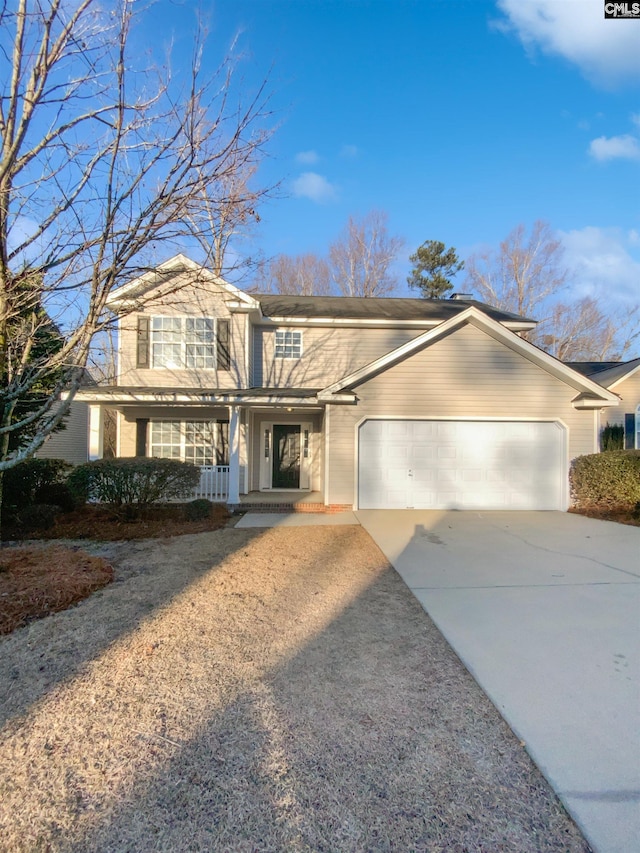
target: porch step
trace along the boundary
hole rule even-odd
[[[269,504],[262,502],[248,503],[250,502],[242,502],[236,509],[240,511],[245,511],[271,513],[330,513],[334,513],[353,510],[351,505],[326,505],[318,503],[292,503],[284,502]]]

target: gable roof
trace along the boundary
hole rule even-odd
[[[602,385],[610,389],[633,374],[640,369],[640,357],[626,362],[589,362],[567,363],[572,367],[590,377]]]
[[[473,305],[495,320],[523,330],[532,328],[536,325],[536,321],[509,312],[503,311],[475,300],[373,297],[308,296],[270,294],[253,294],[254,298],[259,301],[263,316],[270,318],[330,319],[422,321],[440,323],[459,315]]]
[[[214,274],[204,266],[193,261],[183,254],[178,254],[140,276],[113,290],[106,301],[109,306],[113,307],[122,302],[139,299],[154,289],[167,285],[185,273],[191,273],[197,275],[199,279],[218,285],[237,300],[251,307],[256,307],[255,299],[248,294]]]
[[[619,397],[589,378],[572,369],[557,359],[507,329],[501,324],[474,306],[469,306],[461,313],[420,335],[324,389],[317,398],[328,400],[332,395],[355,387],[461,327],[468,324],[477,327],[572,387],[578,392],[574,402],[575,406],[581,408],[599,407],[605,405],[618,405]]]
[[[586,376],[591,376],[603,371],[620,365],[622,363],[618,361],[579,361],[581,362],[566,361],[565,364]]]

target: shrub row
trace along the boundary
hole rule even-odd
[[[580,456],[573,460],[570,471],[571,490],[573,503],[578,507],[593,506],[609,507],[620,506],[635,507],[640,501],[640,450],[627,450]]]
[[[156,502],[189,497],[199,482],[201,469],[192,464],[173,459],[162,459],[142,457],[129,458],[103,459],[77,466],[69,476],[67,483],[72,493],[85,500],[89,499],[110,504],[115,507],[136,505],[145,506]]]
[[[624,442],[625,430],[623,425],[612,425],[608,423],[601,429],[600,438],[600,447],[603,452],[615,451],[624,449]]]
[[[3,482],[2,507],[4,518],[17,520],[24,526],[31,529],[50,527],[53,523],[53,515],[60,510],[69,512],[88,500],[106,503],[113,507],[138,508],[159,502],[190,497],[199,481],[200,471],[197,466],[177,460],[138,457],[98,460],[75,467],[60,459],[29,459],[4,473]],[[194,501],[186,511],[193,520],[207,517],[213,505],[208,501]]]
[[[4,511],[15,514],[34,504],[52,504],[60,506],[64,509],[73,509],[73,499],[65,485],[65,481],[73,466],[62,459],[41,459],[31,458],[4,472],[3,479],[2,503]]]

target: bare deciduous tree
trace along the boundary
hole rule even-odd
[[[535,318],[550,297],[556,296],[565,288],[570,278],[563,261],[564,249],[561,242],[554,235],[549,224],[537,220],[527,238],[525,226],[521,224],[510,232],[497,251],[488,251],[473,255],[465,263],[467,274],[465,286],[479,294],[482,301],[520,315]]]
[[[329,255],[331,274],[337,288],[342,295],[368,297],[385,296],[392,292],[397,284],[397,278],[390,269],[405,241],[400,237],[390,235],[388,231],[388,215],[382,211],[374,210],[359,219],[350,216],[342,235],[330,246]]]
[[[307,253],[302,255],[290,256],[282,254],[277,256],[264,266],[261,277],[257,283],[257,289],[262,292],[267,292],[291,295],[328,295],[331,291],[331,280],[328,264],[324,259],[312,253]]]
[[[227,170],[215,183],[203,179],[201,190],[194,198],[190,207],[189,220],[205,256],[204,264],[219,277],[224,275],[230,263],[228,248],[232,239],[247,237],[260,218],[257,208],[259,204],[275,188],[255,185],[257,164],[241,157],[237,164],[231,161]],[[263,143],[271,134],[264,129],[261,133]],[[261,145],[256,145],[257,152]]]
[[[465,286],[478,294],[481,300],[502,309],[538,320],[537,328],[525,335],[528,339],[562,360],[616,360],[624,358],[640,335],[638,308],[624,313],[613,312],[599,300],[589,296],[568,301],[566,291],[571,279],[570,271],[564,264],[564,249],[547,222],[537,221],[528,237],[523,224],[514,229],[500,245],[498,251],[490,251],[472,256],[466,263],[467,276]]]
[[[544,349],[563,361],[622,360],[640,335],[637,309],[625,313],[625,316],[612,316],[607,314],[600,303],[592,297],[585,297],[572,304],[560,303],[553,306],[550,318],[545,322],[548,332],[544,334],[539,342]]]
[[[155,68],[141,68],[131,35],[136,20],[130,2],[119,0],[106,6],[94,0],[67,4],[60,1],[9,0],[0,6],[0,398],[0,472],[31,455],[64,417],[83,374],[92,340],[112,322],[106,311],[107,298],[115,287],[153,268],[155,247],[194,236],[213,246],[216,259],[224,255],[220,234],[229,235],[229,226],[253,214],[253,196],[243,190],[252,175],[267,137],[260,129],[267,116],[262,88],[246,102],[234,85],[234,57],[225,55],[215,73],[205,80],[201,68],[202,38],[196,37],[192,63],[174,77]],[[62,345],[39,354],[34,344],[43,325],[53,322],[62,333]],[[49,391],[27,414],[16,417],[19,402],[44,383],[47,378]],[[38,427],[18,450],[8,453],[10,435],[34,423]],[[235,220],[227,215],[226,204],[235,205]],[[202,199],[211,200],[203,215]]]

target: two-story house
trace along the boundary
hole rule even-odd
[[[78,397],[91,405],[92,456],[100,456],[101,408],[117,410],[117,454],[168,457],[192,461],[203,468],[201,493],[234,505],[248,492],[319,492],[325,506],[357,508],[564,509],[569,505],[568,470],[572,457],[597,451],[599,409],[618,406],[619,396],[537,348],[520,336],[536,323],[464,297],[441,300],[281,296],[243,293],[181,255],[113,292],[109,308],[119,314],[117,384],[83,390]]]

